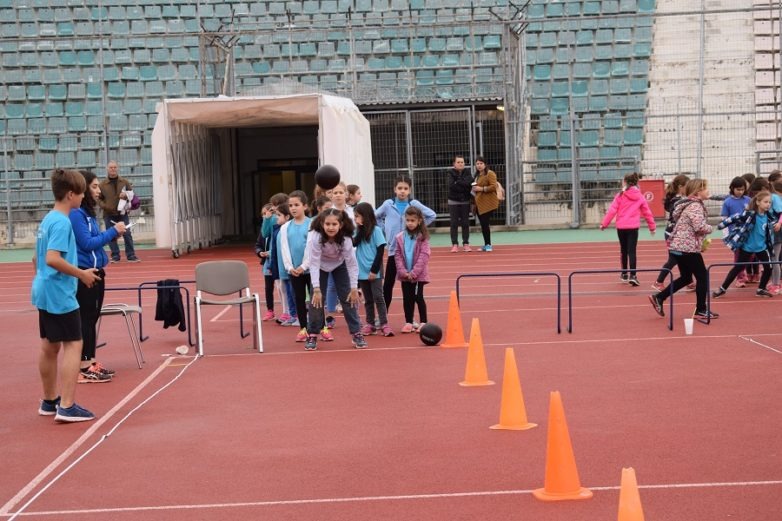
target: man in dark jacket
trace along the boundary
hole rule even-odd
[[[465,161],[463,156],[457,155],[454,160],[453,167],[448,170],[449,179],[448,198],[448,203],[450,218],[450,229],[452,246],[451,253],[458,252],[458,228],[461,224],[463,248],[466,253],[472,251],[469,245],[469,237],[470,231],[469,216],[471,201],[472,178],[469,172],[465,170]]]
[[[110,161],[107,165],[107,178],[101,181],[99,186],[101,191],[100,204],[103,211],[104,222],[106,229],[111,228],[115,223],[122,222],[126,225],[126,231],[122,236],[124,241],[126,257],[129,262],[137,262],[141,261],[136,256],[129,224],[129,218],[127,210],[131,206],[125,191],[132,191],[132,186],[130,182],[119,176],[118,165],[116,161]],[[111,262],[120,262],[119,246],[116,240],[109,242],[111,253]],[[125,200],[127,204],[125,212],[118,210],[119,200]]]

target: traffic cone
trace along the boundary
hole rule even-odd
[[[636,475],[633,468],[623,468],[622,471],[619,504],[618,521],[644,521],[644,516],[637,484]]]
[[[505,361],[501,402],[500,423],[489,427],[492,429],[515,430],[525,430],[533,428],[538,424],[528,422],[521,385],[516,364],[514,352],[513,348],[507,347],[505,353]]]
[[[545,482],[544,488],[534,490],[533,495],[538,499],[544,501],[577,500],[592,498],[591,490],[581,487],[561,398],[559,391],[553,391],[550,396],[550,407],[547,440],[547,448]]]
[[[457,297],[455,291],[451,291],[450,296],[448,316],[445,341],[440,344],[440,348],[460,348],[468,346],[464,337],[462,321]]]
[[[479,320],[475,317],[472,322],[465,374],[465,380],[458,384],[462,386],[483,386],[494,385],[494,382],[488,379],[488,376],[480,329]]]

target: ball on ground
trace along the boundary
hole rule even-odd
[[[434,323],[427,323],[419,329],[419,336],[421,340],[425,345],[430,346],[434,346],[438,344],[442,339],[443,333],[441,327]]]
[[[338,169],[332,165],[323,165],[318,168],[314,176],[316,184],[325,190],[333,189],[340,181],[340,173]]]

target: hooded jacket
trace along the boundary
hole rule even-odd
[[[707,222],[708,213],[701,199],[690,197],[680,202],[673,208],[673,219],[675,223],[668,246],[669,250],[687,253],[701,253],[703,239],[714,230]]]
[[[616,216],[616,228],[622,230],[631,230],[640,228],[640,219],[642,215],[646,221],[650,231],[656,231],[656,225],[654,219],[647,202],[640,190],[637,186],[630,186],[621,192],[615,197],[604,218],[601,224],[601,228],[606,228]]]
[[[388,256],[394,256],[396,251],[396,236],[405,229],[404,221],[404,217],[395,204],[396,199],[392,198],[385,201],[375,212],[377,223],[383,230],[387,242]],[[420,209],[424,217],[424,222],[429,227],[436,218],[435,212],[415,199],[410,198],[409,201],[410,205]]]
[[[111,227],[102,233],[96,219],[85,211],[83,207],[70,210],[69,216],[72,226],[77,246],[78,260],[78,266],[81,268],[104,268],[108,263],[108,258],[103,248],[106,244],[118,236],[116,228]]]

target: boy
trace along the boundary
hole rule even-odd
[[[39,369],[44,395],[39,408],[39,415],[54,416],[56,421],[69,423],[93,420],[94,414],[73,402],[78,377],[82,347],[81,324],[78,304],[76,298],[77,278],[90,288],[99,278],[97,270],[76,268],[77,252],[73,230],[68,216],[71,209],[79,208],[86,189],[84,177],[77,171],[57,169],[53,172],[51,181],[55,202],[53,209],[45,216],[38,230],[35,255],[33,261],[36,272],[32,285],[31,298],[32,304],[38,308],[40,336],[42,340],[39,358]],[[57,393],[58,355],[62,346],[63,352],[62,366],[60,370],[60,397]]]

